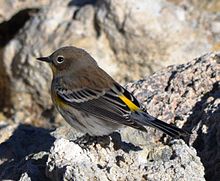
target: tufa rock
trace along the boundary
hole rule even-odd
[[[204,180],[204,172],[207,180],[215,180],[219,174],[218,169],[219,151],[218,146],[219,108],[219,103],[220,61],[220,55],[214,53],[210,53],[193,60],[188,63],[169,67],[141,80],[128,84],[127,87],[145,106],[151,114],[167,122],[175,124],[186,129],[192,133],[188,139],[189,147],[181,140],[170,141],[162,133],[152,128],[147,128],[148,132],[144,133],[128,127],[119,131],[120,133],[114,133],[108,147],[101,147],[100,144],[94,145],[90,145],[88,150],[84,150],[72,141],[79,136],[73,128],[64,129],[60,128],[52,133],[45,129],[22,125],[12,129],[4,127],[0,130],[15,130],[7,140],[0,145],[0,156],[1,160],[0,169],[0,179],[14,179],[14,180],[34,178],[51,179],[57,180],[64,179],[73,179],[78,180],[85,179],[110,180],[125,179],[132,180],[136,179],[155,180]]]
[[[48,178],[59,181],[60,179],[65,180],[118,180],[172,180],[204,180],[204,170],[199,158],[197,157],[194,149],[189,147],[182,141],[174,141],[168,146],[157,145],[157,146],[150,150],[145,146],[142,150],[125,152],[121,149],[115,150],[112,142],[107,149],[103,149],[100,145],[90,147],[88,152],[84,150],[76,144],[64,139],[59,139],[54,142],[54,146],[51,148],[46,167],[46,174]]]
[[[51,73],[47,65],[37,62],[35,58],[43,55],[47,55],[64,45],[72,45],[84,48],[98,61],[99,65],[117,80],[121,82],[138,79],[161,68],[161,67],[176,63],[182,63],[198,55],[211,49],[213,42],[211,40],[218,38],[218,28],[210,29],[216,33],[207,32],[206,22],[216,22],[208,27],[214,27],[217,22],[217,15],[208,15],[204,14],[204,18],[200,22],[196,12],[201,12],[195,9],[185,8],[181,5],[176,5],[165,0],[149,1],[126,1],[106,0],[98,1],[94,4],[90,3],[81,4],[68,0],[61,1],[55,0],[43,6],[26,22],[24,26],[9,43],[7,43],[2,54],[2,58],[4,69],[10,84],[11,94],[16,98],[11,100],[15,110],[23,112],[30,109],[29,115],[27,111],[26,116],[34,115],[41,115],[42,109],[52,109],[49,91],[51,78]],[[30,96],[31,98],[31,104],[27,103],[25,111],[22,107],[17,106],[18,102],[17,99]],[[0,89],[3,95],[5,89]],[[210,17],[213,21],[209,21]]]

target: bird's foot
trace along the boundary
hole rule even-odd
[[[111,137],[107,135],[103,136],[97,136],[96,138],[95,147],[98,143],[101,147],[106,148],[110,145],[111,139]]]
[[[104,148],[108,147],[109,143],[110,145],[111,137],[107,135],[108,136],[91,136],[88,134],[86,134],[80,137],[75,140],[74,139],[74,143],[78,144],[81,148],[85,149],[89,149],[89,145],[90,146],[94,144],[95,148],[98,143],[100,146]]]

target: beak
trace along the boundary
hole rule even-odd
[[[50,57],[38,57],[40,58],[35,58],[38,60],[50,63],[51,61]]]

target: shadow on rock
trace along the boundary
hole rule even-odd
[[[191,141],[193,146],[197,151],[200,158],[205,168],[205,174],[206,179],[210,181],[215,180],[220,177],[220,165],[219,167],[220,153],[219,155],[220,150],[218,145],[220,144],[220,126],[219,122],[220,118],[220,106],[219,102],[220,96],[220,83],[216,81],[213,85],[212,90],[204,94],[199,102],[197,102],[192,110],[192,113],[188,119],[188,122],[186,126],[190,126],[195,129],[193,135],[195,137],[195,140]]]
[[[32,16],[33,14],[38,12],[39,10],[35,8],[29,8],[22,10],[18,12],[13,16],[12,16],[10,20],[6,21],[0,23],[0,47],[4,47],[18,32]]]
[[[0,145],[0,180],[10,179],[11,180],[16,180],[22,176],[20,175],[27,174],[33,180],[37,178],[42,180],[46,179],[44,175],[44,168],[46,164],[48,153],[47,153],[50,149],[56,139],[50,135],[50,130],[42,128],[38,128],[28,125],[20,124],[9,139],[5,142]],[[27,159],[25,159],[28,158],[28,162]]]
[[[104,136],[90,136],[87,134],[84,135],[79,137],[74,140],[71,140],[76,144],[78,144],[81,148],[86,149],[88,149],[90,145],[94,144],[94,145],[98,144],[102,146],[100,147],[107,148],[108,148],[110,144],[111,140],[112,141],[114,145],[114,149],[117,150],[121,149],[122,150],[127,153],[129,153],[129,151],[136,151],[143,150],[138,146],[133,145],[135,144],[124,142],[126,141],[122,141],[122,137],[121,137],[120,133],[116,132],[113,132],[112,134]]]
[[[114,144],[114,149],[117,150],[122,149],[124,152],[129,153],[129,151],[138,151],[142,150],[141,147],[137,146],[133,145],[135,144],[125,142],[123,141],[122,140],[120,133],[116,132],[114,132],[110,135],[112,139],[112,141]]]
[[[94,5],[95,4],[97,0],[73,0],[71,1],[70,1],[68,5],[71,6],[77,6],[81,7],[86,5],[89,4]]]

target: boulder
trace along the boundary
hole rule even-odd
[[[218,38],[218,27],[214,24],[209,26],[214,28],[212,33],[204,28],[211,18],[217,25],[217,15],[206,15],[204,12],[204,17],[200,23],[199,18],[196,12],[201,12],[194,8],[193,11],[189,8],[163,0],[151,1],[138,1],[134,0],[128,1],[124,0],[120,1],[114,0],[86,1],[81,4],[77,1],[63,0],[65,1],[53,1],[40,7],[12,39],[5,46],[2,52],[3,69],[6,75],[2,85],[6,82],[10,82],[7,88],[2,88],[0,78],[0,90],[3,96],[8,91],[6,99],[10,99],[16,112],[26,112],[26,116],[34,115],[39,118],[43,109],[53,110],[51,103],[50,92],[51,72],[48,66],[40,62],[36,61],[36,57],[48,55],[58,48],[67,45],[72,45],[86,49],[98,62],[98,64],[118,81],[122,83],[133,80],[137,80],[144,76],[170,64],[183,63],[204,52],[209,51],[212,47],[212,42],[209,35],[214,39]],[[21,99],[23,100],[23,106],[18,105]],[[2,102],[8,102],[3,98]]]
[[[62,127],[52,132],[46,129],[23,125],[15,127],[7,126],[1,128],[1,133],[8,133],[0,145],[0,179],[24,180],[36,178],[58,180],[67,179],[83,180],[81,179],[100,180],[132,180],[136,179],[151,180],[206,180],[214,180],[219,177],[218,164],[219,157],[218,142],[219,113],[220,71],[220,54],[210,53],[193,60],[185,64],[170,66],[148,77],[147,76],[140,80],[130,83],[126,86],[144,105],[150,114],[168,123],[172,123],[187,130],[192,133],[186,141],[180,140],[172,140],[164,135],[159,131],[148,127],[146,133],[127,127],[112,134],[110,142],[105,148],[99,144],[93,144],[84,149],[73,141],[80,136],[79,132],[69,127]],[[10,135],[7,130],[12,132]]]

